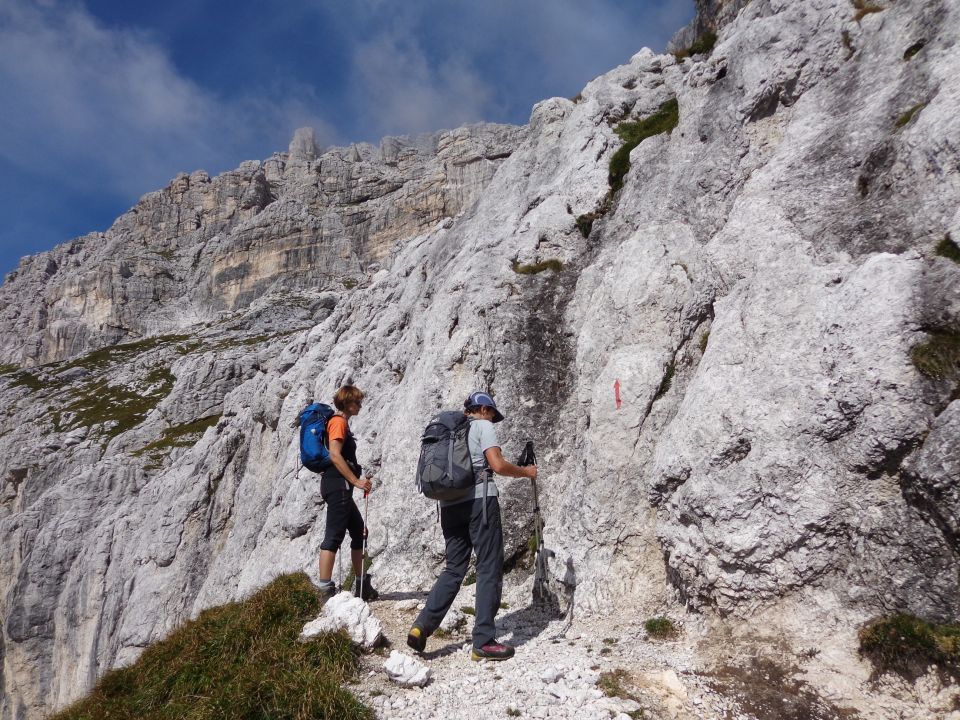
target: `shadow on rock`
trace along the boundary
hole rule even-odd
[[[561,603],[557,593],[553,592],[546,581],[535,581],[531,603],[526,607],[503,616],[498,623],[501,630],[512,633],[511,643],[515,646],[519,646],[540,635],[552,622],[566,617],[567,622],[564,628],[557,637],[562,636],[572,621],[574,592],[576,581],[572,560],[568,558],[564,577],[561,582],[563,586],[562,594],[567,596],[567,610],[561,610]]]
[[[414,599],[419,600],[425,600],[428,594],[426,591],[411,591],[407,592],[381,592],[378,599],[382,601],[397,601]]]
[[[463,642],[452,642],[454,643],[449,643],[435,650],[422,653],[422,658],[426,660],[432,660],[452,655],[462,650],[463,646]]]

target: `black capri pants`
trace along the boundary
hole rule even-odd
[[[363,548],[363,534],[364,528],[362,515],[353,499],[351,490],[340,489],[331,491],[322,495],[327,507],[325,534],[320,549],[333,552],[337,552],[342,544],[347,530],[351,536],[350,550],[359,550]]]

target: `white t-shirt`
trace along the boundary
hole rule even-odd
[[[484,485],[482,481],[482,474],[488,466],[484,454],[487,449],[500,446],[494,426],[491,421],[482,419],[473,419],[468,434],[468,446],[476,477],[478,481],[473,494],[468,493],[465,497],[454,500],[440,501],[440,506],[443,507],[484,497]],[[498,490],[493,480],[493,474],[490,470],[490,478],[487,484],[487,496],[498,496]]]

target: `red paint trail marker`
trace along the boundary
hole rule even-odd
[[[621,407],[621,402],[620,389],[621,385],[619,379],[616,379],[614,385],[616,408],[619,410]]]

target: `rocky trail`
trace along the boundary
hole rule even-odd
[[[473,662],[470,657],[470,615],[475,585],[464,585],[440,631],[429,639],[426,652],[419,656],[405,645],[406,634],[425,598],[425,593],[386,593],[369,608],[382,625],[384,640],[373,652],[361,655],[361,669],[351,689],[383,719],[482,718],[656,719],[779,720],[854,720],[870,718],[950,720],[960,719],[960,688],[940,682],[932,673],[913,686],[887,675],[873,682],[865,663],[859,685],[843,678],[837,686],[816,688],[806,680],[822,682],[831,672],[825,667],[846,653],[822,637],[816,645],[801,645],[791,649],[783,638],[768,636],[758,627],[727,643],[711,642],[709,628],[694,615],[675,624],[676,632],[667,638],[652,637],[645,627],[646,619],[633,614],[575,617],[532,600],[532,577],[507,589],[498,619],[499,638],[516,646],[515,658],[501,662]],[[402,687],[390,681],[383,665],[393,650],[417,659],[429,668],[432,677],[426,687]]]

